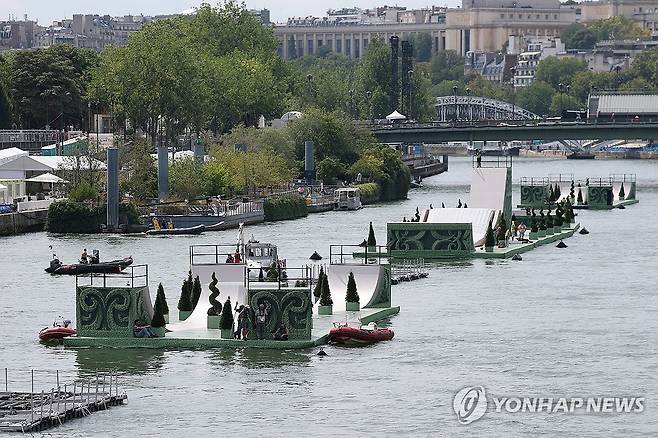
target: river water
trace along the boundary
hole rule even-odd
[[[390,321],[396,334],[393,341],[361,349],[327,348],[328,357],[317,357],[314,351],[217,350],[213,351],[75,350],[42,347],[36,340],[37,330],[61,315],[74,317],[74,278],[49,276],[43,272],[52,246],[62,261],[75,260],[83,247],[99,249],[103,258],[133,255],[137,263],[149,263],[152,294],[158,281],[164,284],[171,310],[175,309],[181,282],[189,266],[189,244],[234,242],[235,229],[193,237],[157,238],[114,236],[53,236],[43,232],[0,239],[0,299],[3,305],[0,367],[9,367],[9,388],[25,385],[30,367],[42,370],[60,369],[62,379],[118,370],[121,384],[129,396],[129,405],[98,413],[50,431],[48,436],[202,436],[244,433],[250,436],[330,435],[389,436],[642,436],[658,434],[658,318],[656,245],[658,233],[658,161],[580,161],[519,159],[514,164],[514,182],[522,176],[546,176],[553,173],[574,173],[578,179],[615,173],[637,173],[639,203],[624,210],[581,212],[579,220],[592,234],[568,239],[566,250],[549,245],[525,254],[523,262],[477,260],[435,265],[428,279],[393,287],[394,302],[402,306],[401,313]],[[327,257],[330,243],[357,243],[367,236],[368,221],[373,220],[378,241],[385,241],[385,222],[412,216],[415,208],[467,200],[471,171],[470,159],[451,159],[449,173],[424,180],[424,188],[410,192],[409,200],[370,207],[354,213],[327,212],[300,220],[249,227],[258,240],[275,242],[290,266],[306,263],[314,250]],[[645,396],[644,413],[608,414],[489,413],[469,426],[458,423],[452,407],[454,393],[469,385],[481,385],[494,396],[544,397]],[[52,386],[52,375],[37,373],[37,381]]]

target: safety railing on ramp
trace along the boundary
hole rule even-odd
[[[148,286],[149,282],[148,277],[148,265],[139,265],[129,266],[121,272],[103,273],[88,273],[76,275],[76,288],[80,286],[115,287],[131,287],[131,288]]]
[[[363,265],[366,264],[388,264],[389,250],[387,246],[381,245],[368,246],[354,245],[330,245],[330,264],[334,265],[353,264]]]

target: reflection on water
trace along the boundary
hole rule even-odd
[[[144,349],[125,349],[103,348],[83,348],[75,350],[75,360],[81,376],[97,373],[110,373],[117,372],[121,374],[140,374],[153,372],[162,369],[165,365],[165,356],[164,352],[160,350]]]

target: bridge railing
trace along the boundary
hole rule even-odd
[[[472,155],[472,164],[473,168],[511,168],[513,164],[513,157],[510,155],[494,156],[490,156]]]

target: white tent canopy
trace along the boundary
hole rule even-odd
[[[397,110],[386,116],[386,119],[390,121],[401,120],[405,120],[408,118],[407,117],[400,113]]]
[[[5,191],[9,190],[8,189],[8,187],[2,184],[0,184],[0,192]]]
[[[26,180],[26,182],[47,183],[57,184],[60,183],[64,183],[69,182],[57,176],[50,173],[45,173],[40,175]]]

